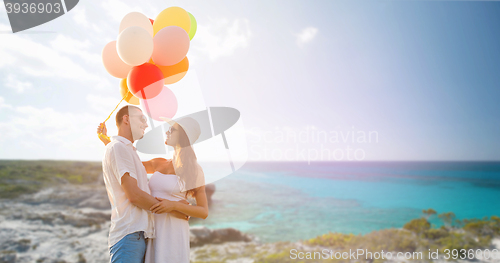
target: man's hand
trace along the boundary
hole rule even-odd
[[[100,134],[107,135],[107,129],[105,123],[100,123],[98,127],[97,128],[97,134]]]
[[[165,199],[157,197],[154,197],[160,202],[155,204],[150,208],[151,212],[159,214],[164,213],[169,213],[175,210],[175,201],[172,201]]]
[[[111,141],[107,135],[107,129],[105,123],[100,123],[98,127],[97,128],[97,133],[100,140],[106,145]]]
[[[165,203],[164,207],[171,205],[174,207],[175,207],[175,202],[164,199],[163,198],[155,197],[160,202],[152,206],[150,210],[154,213],[159,213],[157,214],[163,213],[162,206],[163,208],[162,202],[166,202]],[[188,216],[180,212],[173,210],[170,212],[166,212],[175,217],[181,219],[185,220],[189,220],[190,216]],[[180,203],[190,205],[188,204],[190,203],[185,200],[179,200],[181,201],[176,201]],[[168,202],[170,202],[170,204],[166,204]]]

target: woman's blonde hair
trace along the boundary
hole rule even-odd
[[[174,153],[173,160],[174,169],[176,173],[179,177],[181,182],[181,192],[185,192],[187,197],[192,197],[198,188],[204,185],[204,179],[203,172],[197,161],[196,155],[187,135],[182,126],[177,124],[179,128],[178,131],[178,139],[176,148],[176,152]]]

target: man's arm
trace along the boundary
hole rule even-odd
[[[197,205],[193,206],[184,204],[177,202],[175,202],[160,198],[155,198],[162,202],[153,205],[150,209],[155,213],[161,213],[166,212],[177,211],[185,214],[191,216],[206,219],[208,215],[208,204],[205,190],[205,186],[201,186],[195,190],[195,197]]]
[[[122,187],[129,201],[133,204],[145,210],[149,210],[151,206],[159,202],[158,200],[157,200],[149,194],[143,191],[138,187],[136,179],[129,175],[128,171],[122,176],[121,181]]]
[[[159,202],[156,198],[153,197],[149,194],[141,190],[137,185],[137,180],[129,175],[129,173],[125,173],[121,179],[122,183],[122,187],[127,197],[131,203],[145,210],[149,211],[151,206]],[[174,212],[170,212],[171,215],[181,219],[189,220],[189,216],[177,211],[172,211]]]

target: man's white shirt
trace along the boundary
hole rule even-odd
[[[144,231],[146,239],[154,237],[153,215],[148,211],[140,208],[131,203],[128,199],[121,185],[121,178],[126,173],[137,180],[138,187],[146,193],[150,194],[147,178],[147,173],[131,141],[121,136],[113,136],[110,143],[106,147],[105,153],[102,161],[103,167],[103,175],[109,200],[111,204],[111,224],[108,242],[109,247],[111,247],[128,234],[139,231]]]

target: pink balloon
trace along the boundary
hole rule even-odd
[[[129,72],[132,67],[121,60],[121,59],[118,55],[116,47],[116,41],[112,41],[105,45],[102,51],[102,59],[104,66],[108,73],[115,77],[120,78],[126,78]]]
[[[169,66],[174,65],[180,62],[186,56],[189,49],[190,43],[189,35],[183,28],[176,26],[167,26],[156,33],[153,39],[154,45],[153,53],[152,58],[155,64],[163,66]]]
[[[162,90],[158,95],[153,98],[145,100],[140,98],[140,103],[142,107],[148,114],[152,119],[159,121],[163,121],[158,117],[163,117],[172,118],[176,114],[178,107],[177,100],[174,93],[168,88],[165,85]]]

